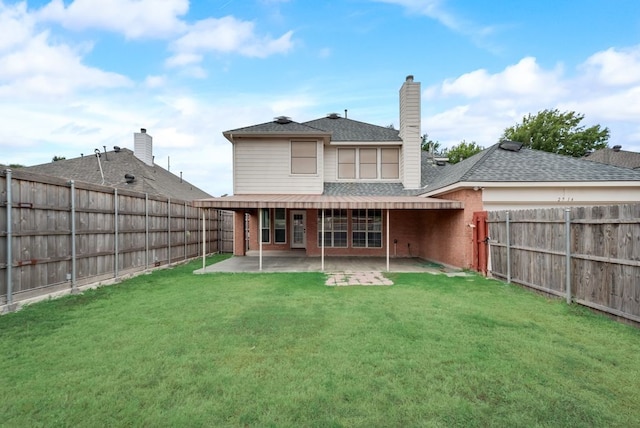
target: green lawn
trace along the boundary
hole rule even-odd
[[[143,275],[120,284],[38,304],[0,318],[0,426],[16,427],[51,426],[319,426],[397,426],[577,426],[624,427],[640,425],[640,330],[592,314],[586,310],[481,277],[451,278],[426,274],[389,274],[396,285],[389,287],[325,287],[323,273],[191,275],[200,262],[183,266]]]

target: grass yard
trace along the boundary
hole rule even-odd
[[[389,287],[325,287],[322,273],[242,274],[192,275],[200,261],[77,295],[36,304],[0,318],[0,425],[9,427],[64,426],[259,426],[292,427],[466,426],[627,427],[640,425],[640,330],[594,315],[586,310],[481,277],[453,278],[423,274],[389,274],[396,285]]]

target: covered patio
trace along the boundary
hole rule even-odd
[[[419,253],[419,242],[424,239],[419,230],[424,217],[419,213],[440,212],[461,212],[464,208],[464,202],[415,196],[341,196],[294,194],[264,194],[260,195],[239,195],[194,201],[195,206],[227,210],[236,212],[234,224],[234,255],[247,257],[233,257],[239,261],[229,262],[244,265],[243,271],[253,270],[258,271],[310,271],[346,270],[329,264],[339,262],[346,266],[345,262],[358,259],[358,270],[363,270],[363,263],[375,264],[364,270],[377,271],[411,271],[407,268],[418,269],[415,263],[409,261],[428,258]],[[355,228],[351,216],[358,210],[376,210],[378,221],[376,248],[364,248],[354,245]],[[273,226],[273,219],[268,216],[269,222],[265,225],[261,213],[267,210],[285,211],[287,242],[277,248],[281,251],[272,251],[277,246],[270,242],[263,243],[262,231]],[[347,243],[340,247],[325,245],[327,233],[332,233],[325,230],[325,215],[332,210],[344,210],[347,214],[348,229],[342,229]],[[289,260],[279,260],[271,256],[279,253]],[[253,225],[245,220],[246,213],[254,219]],[[300,259],[298,263],[292,263],[295,258]],[[397,252],[399,243],[401,251]]]

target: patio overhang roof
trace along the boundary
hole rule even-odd
[[[337,196],[315,195],[279,194],[260,194],[258,195],[238,195],[207,199],[193,200],[194,206],[204,208],[212,208],[228,210],[240,210],[264,208],[311,209],[378,209],[401,210],[440,210],[444,209],[453,210],[464,209],[464,202],[433,198],[410,196]]]

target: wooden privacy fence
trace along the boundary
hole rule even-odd
[[[233,214],[226,211],[196,208],[187,202],[102,186],[76,182],[24,172],[8,170],[0,173],[0,305],[11,305],[16,301],[105,280],[200,256],[203,250],[207,253],[233,252]],[[205,231],[203,244],[203,226]]]
[[[544,209],[489,212],[489,224],[491,273],[497,277],[555,295],[565,297],[568,303],[574,302],[640,323],[640,204]]]

